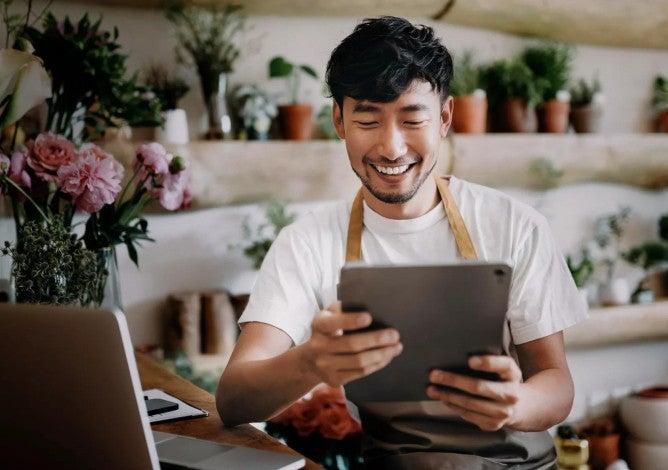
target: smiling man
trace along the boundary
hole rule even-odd
[[[500,381],[487,381],[435,370],[425,376],[425,401],[382,404],[357,403],[363,429],[365,466],[376,469],[431,468],[556,468],[553,441],[545,430],[567,417],[573,400],[573,385],[564,352],[562,330],[586,318],[586,310],[544,218],[533,209],[497,191],[452,177],[436,178],[433,174],[440,144],[450,126],[454,106],[447,90],[452,76],[452,58],[430,27],[416,26],[401,18],[384,17],[363,21],[333,52],[327,67],[327,81],[333,96],[333,123],[345,142],[350,164],[363,186],[352,204],[342,202],[304,216],[280,233],[264,261],[247,308],[240,320],[242,331],[217,392],[217,408],[225,425],[267,420],[319,384],[344,385],[381,369],[403,351],[399,332],[393,329],[357,332],[372,322],[369,312],[343,313],[335,295],[340,271],[346,260],[380,264],[456,262],[461,259],[505,260],[513,269],[503,355],[471,357],[469,367],[498,375]]]

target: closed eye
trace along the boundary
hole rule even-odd
[[[411,127],[420,127],[426,123],[428,121],[424,120],[421,120],[417,121],[404,121],[404,124]]]
[[[359,125],[363,127],[372,127],[378,124],[378,122],[376,121],[365,121],[355,120],[357,121],[353,121],[358,125]]]

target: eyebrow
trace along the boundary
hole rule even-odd
[[[353,113],[369,113],[381,111],[380,110],[379,106],[368,102],[356,102],[353,108]],[[410,104],[402,107],[399,111],[404,113],[411,112],[423,111],[428,109],[427,105],[418,103],[419,104]]]

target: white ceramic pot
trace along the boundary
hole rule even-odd
[[[650,443],[658,443],[668,446],[668,387],[657,387],[653,389],[648,389],[637,394],[631,395],[626,397],[621,400],[619,412],[622,423],[631,436],[638,440]],[[657,393],[647,393],[652,391],[657,391]],[[665,395],[662,394],[661,391],[665,391]]]
[[[184,109],[175,109],[164,111],[162,114],[164,121],[163,126],[155,128],[155,138],[158,142],[166,144],[184,144],[188,143],[189,139],[187,117],[186,113]]]
[[[627,458],[630,468],[634,470],[665,470],[668,464],[668,444],[652,443],[635,439],[628,437],[625,445]]]
[[[630,303],[631,291],[627,280],[623,278],[616,278],[602,284],[599,289],[599,297],[600,303],[604,306],[609,306],[624,305]]]

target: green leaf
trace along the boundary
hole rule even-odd
[[[302,71],[316,79],[318,78],[317,72],[311,67],[303,64],[299,66],[299,67]]]
[[[288,62],[281,56],[277,56],[272,59],[269,64],[269,77],[272,78],[285,77],[290,75],[293,73],[294,67],[292,63]]]

